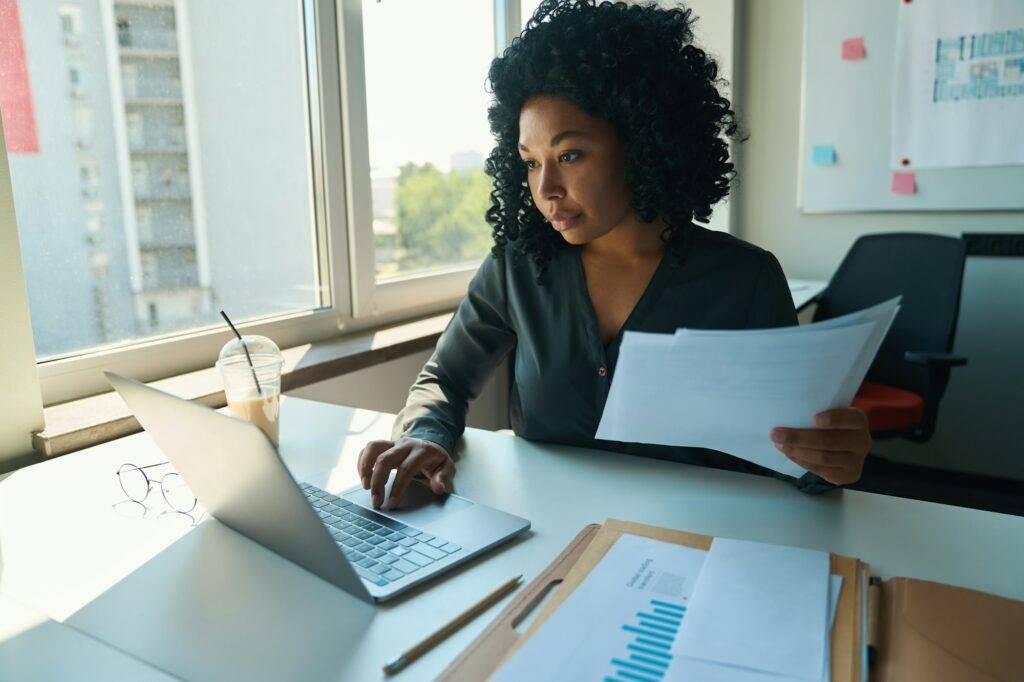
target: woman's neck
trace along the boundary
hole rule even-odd
[[[622,223],[600,237],[582,245],[582,253],[589,258],[595,258],[602,261],[617,261],[625,264],[660,257],[663,245],[661,234],[666,226],[660,215],[653,223],[645,224],[634,216],[630,220]]]

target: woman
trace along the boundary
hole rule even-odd
[[[580,0],[545,0],[522,33],[490,67],[489,79],[494,95],[488,118],[497,143],[485,166],[495,185],[487,216],[496,244],[481,266],[455,316],[417,380],[395,425],[394,441],[370,442],[358,457],[361,481],[379,507],[390,472],[398,470],[389,505],[398,502],[415,473],[426,474],[434,493],[450,492],[455,469],[450,456],[463,429],[466,408],[500,360],[512,352],[515,376],[510,398],[510,419],[516,434],[527,438],[611,450],[733,470],[773,474],[753,464],[712,450],[596,441],[594,436],[610,386],[623,330],[672,333],[678,328],[735,329],[787,326],[798,323],[782,268],[770,253],[732,237],[692,224],[709,219],[713,205],[725,197],[735,174],[723,136],[736,137],[737,127],[729,102],[718,93],[717,64],[693,43],[691,11]],[[803,491],[816,492],[858,480],[871,442],[865,415],[853,407],[817,414],[816,429],[775,428],[770,435],[777,448],[810,472],[794,482]]]

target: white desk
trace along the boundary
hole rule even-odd
[[[794,306],[798,312],[806,306],[826,288],[829,282],[826,280],[816,280],[788,279],[789,289],[794,301]]]
[[[532,532],[385,606],[368,606],[216,522],[206,521],[192,530],[168,517],[147,520],[118,515],[110,506],[123,498],[113,473],[124,460],[142,464],[163,460],[146,434],[139,434],[18,471],[0,484],[0,590],[34,609],[175,676],[190,680],[376,680],[384,662],[519,572],[531,580],[585,524],[613,517],[710,534],[804,546],[865,558],[881,576],[910,575],[1024,599],[1024,518],[849,491],[811,498],[776,480],[602,452],[535,444],[501,434],[469,430],[464,454],[458,461],[457,492],[533,520]],[[392,416],[290,398],[282,406],[282,452],[294,474],[336,491],[356,483],[354,460],[365,441],[388,435]],[[432,679],[502,609],[503,602],[397,676],[399,680]]]
[[[94,680],[131,680],[135,682],[172,682],[174,678],[73,628],[53,621],[6,595],[0,593],[0,680],[74,680],[86,674]]]

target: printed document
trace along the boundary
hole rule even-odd
[[[776,449],[768,436],[773,427],[814,428],[813,417],[819,412],[849,405],[865,376],[899,308],[899,297],[865,310],[819,323],[775,329],[730,331],[680,329],[674,335],[625,332],[608,397],[595,437],[602,440],[711,448],[791,476],[800,477],[806,471]]]
[[[686,615],[688,600],[706,555],[704,551],[633,535],[622,536],[560,607],[491,679],[503,682],[585,680],[600,680],[617,675],[621,671],[636,675],[657,671],[659,677],[670,668],[673,657],[670,651]]]
[[[716,537],[707,556],[690,602],[687,624],[676,641],[675,652],[679,656],[801,680],[820,682],[824,671],[829,631],[830,556],[827,552]]]
[[[828,576],[828,553],[717,538],[710,552],[625,533],[554,613],[491,679],[497,682],[567,680],[646,679],[715,682],[780,682],[784,680],[830,680],[830,635],[842,584],[841,576]],[[692,621],[697,625],[694,642],[710,636],[718,641],[706,652],[715,659],[689,657],[683,638]],[[786,673],[809,674],[816,668],[817,674],[807,678]],[[751,658],[748,651],[760,652]],[[758,624],[768,618],[768,626]]]
[[[1019,0],[929,0],[925,2],[894,2],[897,15],[893,63],[883,73],[894,76],[891,118],[891,167],[898,170],[1024,165],[1024,136],[1016,134],[1024,113],[1024,3]]]

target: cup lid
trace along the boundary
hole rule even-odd
[[[246,356],[246,347],[254,365],[267,364],[283,361],[283,357],[277,345],[269,338],[259,335],[243,335],[245,347],[238,338],[233,338],[222,347],[218,359],[217,365],[232,365],[238,363],[248,364],[249,360]]]

